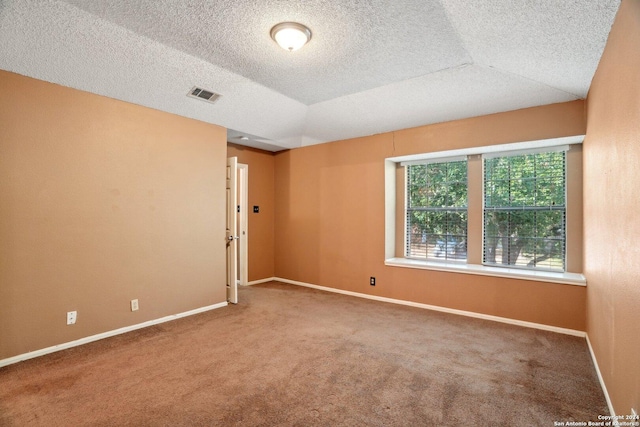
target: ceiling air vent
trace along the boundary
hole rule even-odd
[[[187,96],[195,98],[201,99],[210,103],[215,103],[222,95],[197,87],[193,87]]]

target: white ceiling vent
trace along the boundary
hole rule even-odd
[[[195,98],[201,99],[210,103],[215,103],[222,95],[197,87],[193,87],[187,95],[187,96]]]

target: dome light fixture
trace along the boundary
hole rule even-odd
[[[270,34],[273,40],[277,42],[283,49],[290,51],[294,51],[299,49],[307,43],[311,38],[311,32],[309,28],[301,24],[293,22],[284,22],[276,25],[271,29]]]

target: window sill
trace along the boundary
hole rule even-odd
[[[581,286],[586,286],[586,279],[583,274],[575,273],[561,273],[541,271],[533,271],[510,268],[492,267],[474,264],[461,264],[450,262],[440,262],[426,261],[404,258],[390,258],[385,260],[385,266],[433,270],[466,274],[470,274],[499,277],[554,283]]]

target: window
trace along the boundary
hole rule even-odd
[[[565,174],[566,152],[558,151],[513,155],[493,155],[484,157],[484,207],[483,264],[492,265],[555,271],[565,271],[566,189],[566,178]]]
[[[406,225],[406,257],[439,260],[467,260],[467,160],[455,160],[407,165],[406,176],[407,188]]]
[[[389,266],[501,277],[585,286],[586,280],[582,274],[582,148],[583,134],[568,137],[471,147],[403,155],[385,159],[385,265]]]

